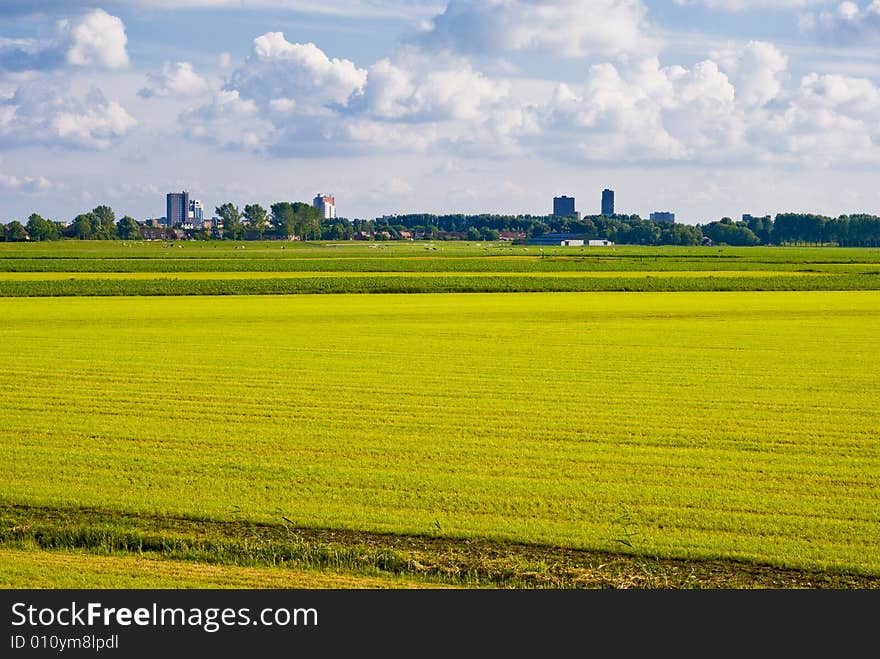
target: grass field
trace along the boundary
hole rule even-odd
[[[159,243],[64,241],[56,243],[0,244],[0,297],[254,295],[389,293],[582,292],[618,291],[622,292],[880,290],[880,249],[794,248],[638,248],[634,247],[580,248],[517,246],[501,243],[306,243],[269,241],[256,243],[209,242]]]
[[[295,569],[346,567],[369,579],[388,572],[467,585],[616,585],[624,580],[589,578],[565,567],[612,555],[629,561],[629,578],[652,560],[654,584],[688,585],[679,563],[785,570],[811,576],[779,583],[813,584],[824,577],[837,585],[880,585],[879,396],[875,358],[880,344],[880,291],[555,293],[372,295],[9,298],[2,301],[0,373],[0,507],[6,552],[89,551],[119,558],[148,552],[150,557],[257,568],[282,558]],[[801,250],[799,266],[788,261],[795,249],[761,261],[804,268],[814,252],[844,267],[876,268],[877,250]],[[381,536],[451,542],[431,569],[432,551],[402,547],[388,554]],[[513,544],[546,550],[486,566],[468,546],[487,556]],[[259,552],[249,535],[254,524],[299,535],[299,545],[267,532]],[[197,525],[243,525],[222,541]],[[321,528],[345,534],[346,542],[309,537]],[[665,258],[648,252],[652,272],[664,271]],[[0,562],[0,583],[9,583],[10,559]],[[704,575],[698,584],[742,585]],[[185,529],[160,520],[189,520]]]

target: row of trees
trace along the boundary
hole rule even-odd
[[[787,213],[738,221],[725,217],[718,221],[695,225],[654,222],[632,215],[572,217],[517,215],[416,214],[388,216],[371,220],[323,219],[319,210],[304,202],[276,202],[267,209],[258,204],[248,204],[241,208],[228,201],[214,209],[219,225],[216,229],[187,231],[191,237],[251,240],[294,237],[304,240],[345,240],[368,237],[378,240],[408,237],[431,239],[462,239],[486,241],[517,235],[529,238],[552,232],[579,234],[620,244],[671,245],[723,244],[736,246],[834,243],[844,246],[880,247],[880,217],[871,215],[842,215],[836,218],[812,214]],[[99,240],[142,238],[142,227],[128,215],[117,220],[110,206],[100,205],[65,225],[46,219],[35,213],[23,224],[16,220],[3,226],[0,239],[11,241],[40,241],[67,238]]]
[[[323,237],[320,211],[311,205],[303,202],[281,202],[273,203],[268,211],[259,204],[249,204],[240,209],[234,204],[227,202],[216,208],[215,212],[220,222],[223,237],[234,239],[262,239],[268,232],[277,237],[295,236],[304,240],[317,240]]]
[[[72,222],[66,225],[59,222],[46,219],[36,213],[31,214],[25,225],[18,220],[10,222],[3,227],[2,238],[7,241],[49,241],[65,238],[88,239],[136,239],[141,237],[140,226],[134,218],[126,215],[117,222],[113,211],[109,206],[101,205],[86,213],[77,215]]]

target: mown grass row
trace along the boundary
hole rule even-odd
[[[880,290],[880,273],[872,274],[731,277],[707,274],[701,277],[659,276],[638,277],[468,276],[425,277],[389,276],[360,276],[245,279],[74,279],[17,281],[0,279],[0,297],[126,296],[258,295],[387,293],[391,294],[422,293],[568,292],[650,292],[747,291]]]
[[[88,241],[65,240],[45,243],[0,243],[0,261],[28,261],[78,260],[89,261],[187,260],[284,261],[338,259],[355,259],[384,260],[411,259],[452,260],[474,258],[529,258],[592,259],[622,263],[644,261],[654,262],[657,268],[668,269],[662,263],[676,261],[698,261],[704,264],[757,263],[801,264],[808,263],[836,263],[841,264],[880,263],[880,248],[798,247],[689,247],[667,246],[656,247],[620,245],[612,247],[567,247],[514,245],[503,242],[494,243],[458,241],[411,242],[407,241],[379,243],[359,242],[285,242],[274,241],[252,242],[215,241],[209,242],[189,241],[167,242]]]
[[[710,271],[714,269],[740,271],[773,271],[827,273],[851,273],[880,272],[877,255],[871,261],[806,263],[801,261],[731,259],[677,258],[651,259],[644,257],[611,257],[580,254],[545,256],[521,252],[515,255],[475,255],[440,258],[413,255],[405,257],[297,258],[254,258],[250,256],[214,258],[49,258],[41,259],[19,258],[0,258],[0,272],[83,272],[105,273],[178,272],[337,272],[381,273],[385,272],[434,273],[444,272],[511,273],[689,271]]]

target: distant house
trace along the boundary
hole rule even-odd
[[[527,245],[560,246],[583,246],[589,237],[582,234],[566,233],[548,233],[542,235],[533,237],[527,241]]]
[[[592,247],[607,246],[614,246],[614,242],[607,240],[588,240],[588,246]]]
[[[504,241],[508,241],[523,240],[527,237],[525,232],[520,232],[500,231],[499,234],[499,240]]]
[[[143,239],[148,241],[159,240],[171,240],[175,239],[175,235],[172,229],[165,227],[144,226],[140,228],[141,235]]]

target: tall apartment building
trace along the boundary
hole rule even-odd
[[[194,199],[189,201],[188,218],[193,225],[200,226],[204,220],[204,213],[202,201],[197,199]]]
[[[553,215],[559,217],[568,217],[576,215],[575,206],[575,198],[566,196],[553,197]]]
[[[172,227],[179,225],[186,224],[188,221],[190,207],[189,198],[189,194],[186,190],[178,193],[168,193],[166,196],[166,212],[165,221],[167,226]]]
[[[601,202],[601,215],[609,217],[614,215],[614,191],[610,189],[604,189],[602,193]]]
[[[651,212],[650,215],[650,220],[656,222],[671,223],[675,223],[675,214],[671,212]]]
[[[333,196],[321,193],[316,196],[313,201],[313,206],[319,210],[324,219],[334,219],[338,216],[336,214],[335,199]]]

